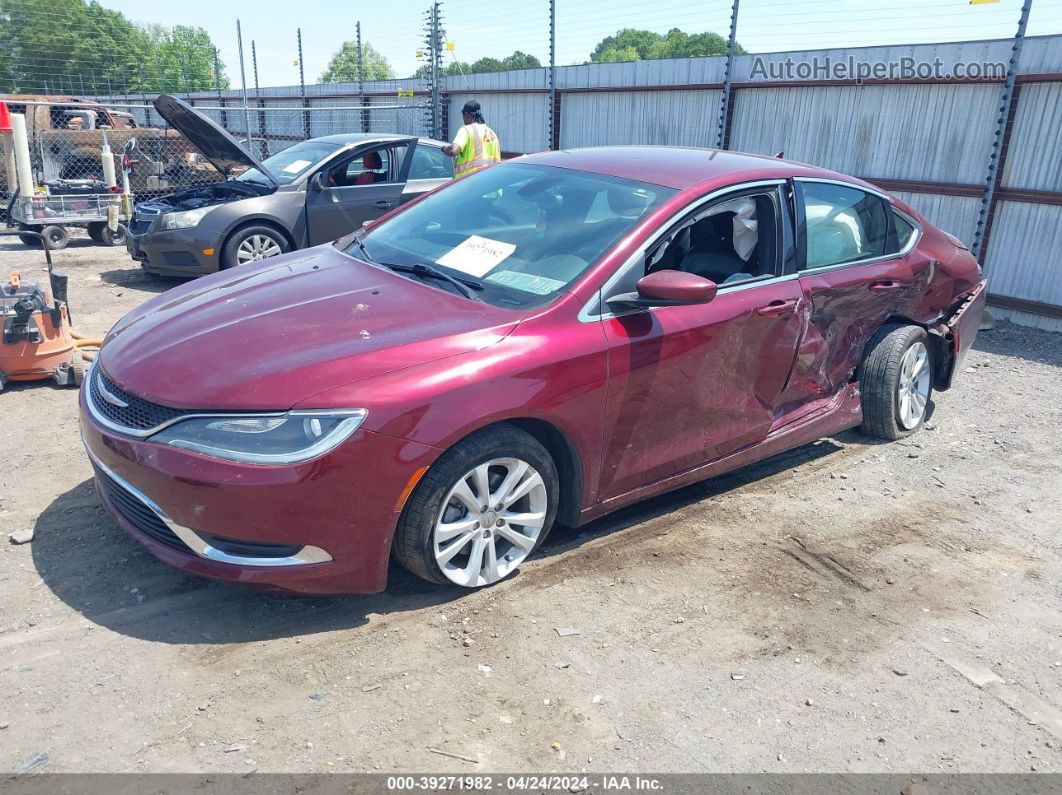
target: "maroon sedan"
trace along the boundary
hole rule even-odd
[[[80,396],[83,434],[103,502],[122,527],[165,562],[207,577],[303,593],[366,592],[384,589],[390,555],[427,580],[477,588],[509,576],[541,545],[554,522],[576,526],[635,501],[712,476],[857,425],[872,436],[895,440],[919,429],[933,390],[948,389],[976,333],[986,297],[979,267],[965,247],[902,202],[858,179],[778,159],[696,149],[621,147],[543,153],[510,161],[454,182],[340,241],[223,272],[168,291],[128,315],[110,332]]]

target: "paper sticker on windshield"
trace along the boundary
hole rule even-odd
[[[437,263],[476,277],[481,277],[503,260],[510,256],[516,249],[516,245],[473,235],[436,260]]]
[[[285,173],[295,173],[299,172],[311,164],[310,160],[300,159],[292,162],[285,166],[282,170]]]
[[[538,295],[546,295],[564,287],[565,282],[543,276],[527,273],[503,270],[490,275],[485,281],[498,284]]]

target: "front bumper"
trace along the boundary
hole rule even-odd
[[[81,389],[80,406],[83,442],[96,470],[96,484],[101,503],[123,529],[165,563],[208,578],[295,593],[312,594],[377,592],[385,588],[391,541],[409,483],[438,453],[431,447],[362,430],[327,455],[295,466],[254,466],[221,461],[165,445],[118,434],[98,423],[89,408],[86,389]]]
[[[191,276],[213,273],[220,267],[220,252],[216,247],[219,241],[201,239],[195,227],[180,230],[158,231],[135,231],[135,221],[126,232],[126,248],[131,257],[139,262],[146,271],[168,275]],[[212,255],[203,254],[204,250],[214,250]]]

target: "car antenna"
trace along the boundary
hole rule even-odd
[[[778,159],[782,159],[784,156],[784,151],[779,151],[774,154],[774,158]]]

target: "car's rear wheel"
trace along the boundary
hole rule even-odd
[[[512,574],[546,538],[557,512],[559,486],[556,466],[546,449],[533,437],[514,426],[500,425],[469,436],[450,449],[431,467],[413,491],[399,521],[393,549],[396,558],[413,573],[432,582],[475,588],[493,584]]]
[[[890,324],[882,328],[871,341],[857,375],[860,385],[863,414],[862,431],[868,435],[889,440],[903,438],[915,432],[925,421],[932,388],[932,358],[928,347],[926,331],[919,326]]]
[[[221,268],[229,268],[276,256],[289,250],[288,242],[282,233],[272,227],[261,225],[256,225],[237,230],[227,242],[222,253]]]

